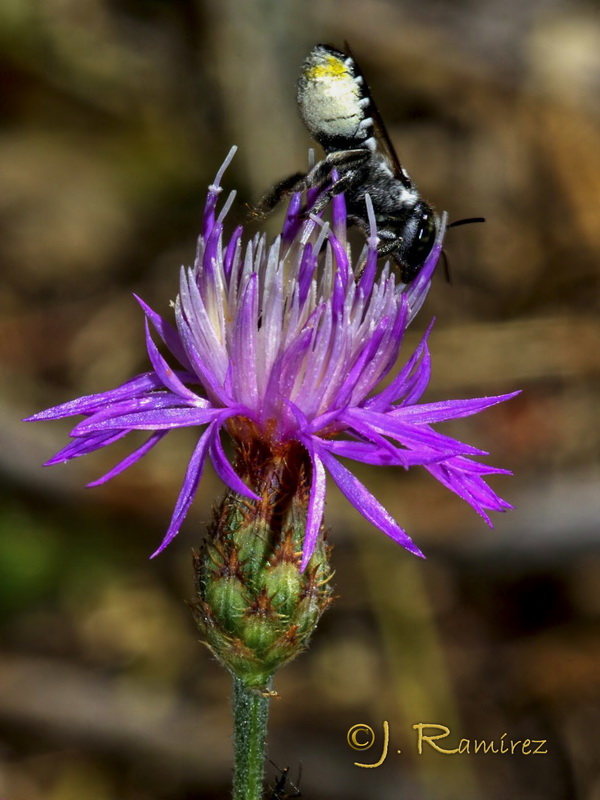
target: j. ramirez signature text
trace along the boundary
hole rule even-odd
[[[548,753],[546,740],[520,739],[511,738],[506,732],[494,739],[479,739],[461,738],[457,743],[456,738],[445,741],[451,734],[450,729],[445,725],[434,723],[418,723],[411,726],[415,732],[416,751],[420,756],[429,749],[445,755],[485,754],[532,755],[544,755]],[[348,729],[347,742],[353,750],[366,751],[375,744],[376,737],[372,728],[365,724],[359,723]],[[388,754],[390,741],[390,733],[388,721],[383,721],[383,745],[380,758],[374,763],[366,763],[354,762],[355,766],[366,768],[378,767],[384,762]]]

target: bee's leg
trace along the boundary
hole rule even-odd
[[[347,218],[347,222],[350,227],[352,225],[357,227],[365,236],[369,236],[370,230],[368,223],[365,220],[358,216],[350,213],[348,213]]]
[[[338,167],[348,167],[361,163],[369,158],[369,153],[363,149],[357,149],[346,151],[335,151],[329,154],[321,161],[316,164],[307,174],[302,186],[297,190],[303,190],[311,188],[322,189],[330,179],[332,170]]]
[[[295,173],[276,184],[259,202],[256,206],[249,209],[253,217],[265,217],[270,214],[283,198],[295,192],[305,191],[310,188],[322,188],[330,179],[331,171],[337,167],[360,163],[371,157],[369,151],[362,149],[343,151],[336,151],[327,155],[325,159],[319,162],[307,173]],[[319,210],[326,206],[330,196],[323,204]],[[338,191],[343,191],[346,186]]]
[[[326,163],[332,169],[338,166],[356,165],[367,161],[371,156],[371,152],[365,148],[358,148],[351,150],[342,150],[329,153],[321,163]]]
[[[327,158],[317,163],[308,173],[295,173],[276,184],[268,193],[264,195],[256,206],[250,209],[252,216],[260,218],[268,216],[283,198],[295,192],[301,192],[311,188],[320,188],[326,184],[330,178],[331,171],[339,161],[329,164]],[[335,156],[340,154],[334,152]]]
[[[250,208],[251,215],[258,218],[264,218],[270,214],[284,197],[289,195],[296,191],[301,191],[305,188],[304,185],[308,177],[307,173],[298,172],[284,179],[278,183],[266,194],[261,199],[256,206]]]
[[[377,249],[378,257],[384,256],[394,252],[398,246],[398,237],[396,233],[385,228],[377,229],[378,244]],[[370,226],[366,220],[358,216],[349,214],[347,218],[349,224],[355,226],[368,238],[371,234]]]
[[[333,197],[340,194],[348,189],[356,182],[357,174],[353,169],[345,173],[327,190],[321,193],[313,205],[308,211],[311,213],[318,214],[325,208]]]
[[[416,269],[406,264],[402,259],[401,253],[402,239],[391,231],[384,229],[378,232],[380,236],[384,241],[380,240],[377,250],[378,257],[389,255],[391,256],[399,270],[401,279],[404,284],[408,284],[415,278],[418,273],[418,268]]]
[[[394,253],[394,251],[398,249],[399,240],[397,235],[390,231],[383,229],[377,231],[379,240],[377,249],[379,257]]]
[[[344,150],[334,151],[328,154],[324,160],[333,167],[359,163],[366,161],[370,158],[372,154],[371,151],[363,147],[349,150]]]
[[[308,211],[312,213],[320,213],[327,205],[333,197],[349,189],[360,178],[360,172],[355,169],[369,159],[371,153],[363,148],[345,151],[336,151],[327,155],[325,159],[314,167],[307,176],[307,188],[322,188],[330,178],[332,171],[339,167],[344,169],[341,176],[326,191],[321,194],[313,205]]]

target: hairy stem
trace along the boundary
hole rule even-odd
[[[269,698],[256,690],[248,689],[243,681],[234,676],[233,714],[234,718],[234,759],[233,800],[258,800],[262,797],[265,753],[265,745],[269,704]]]

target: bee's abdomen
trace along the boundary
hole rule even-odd
[[[372,135],[372,121],[368,114],[369,97],[364,89],[364,83],[352,58],[326,45],[317,45],[311,52],[304,63],[298,83],[297,96],[298,107],[303,120],[312,135],[327,151],[349,149],[363,146]]]

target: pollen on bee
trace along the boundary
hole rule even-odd
[[[333,56],[327,56],[325,63],[317,64],[306,70],[306,78],[309,80],[316,80],[326,78],[344,77],[349,75],[348,67],[339,59]]]

